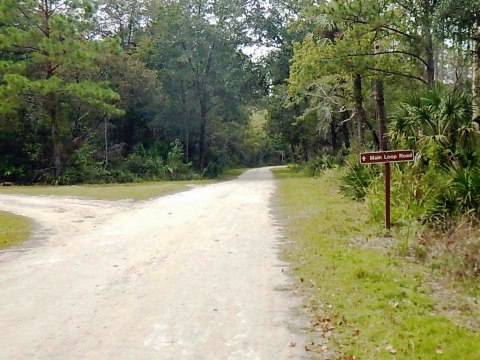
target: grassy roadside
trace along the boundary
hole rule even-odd
[[[13,246],[18,245],[28,239],[30,235],[33,226],[31,221],[27,218],[11,214],[6,212],[0,211],[0,250]]]
[[[188,185],[195,182],[160,182],[156,183],[139,183],[117,184],[87,185],[57,186],[24,186],[0,187],[0,193],[5,194],[42,195],[70,196],[77,197],[82,197],[100,200],[120,200],[124,199],[145,200],[150,198],[184,190],[188,188]]]
[[[118,184],[84,185],[62,186],[24,186],[0,187],[0,194],[46,195],[82,197],[100,200],[115,200],[132,199],[136,201],[145,200],[155,197],[186,190],[193,185],[203,185],[213,183],[217,181],[225,181],[233,179],[243,173],[247,169],[231,169],[222,174],[218,179],[211,180],[150,182]]]
[[[411,264],[381,246],[376,250],[370,246],[390,240],[377,235],[377,230],[368,221],[367,210],[363,204],[344,199],[338,192],[338,187],[333,176],[327,174],[318,179],[306,178],[287,169],[279,169],[274,171],[280,182],[279,187],[280,203],[286,226],[286,237],[293,242],[286,249],[286,259],[293,264],[293,273],[299,280],[299,289],[304,293],[307,300],[305,306],[310,318],[312,343],[307,346],[314,358],[349,359],[480,359],[480,334],[456,325],[437,310],[436,301],[428,289],[425,269],[419,265]]]

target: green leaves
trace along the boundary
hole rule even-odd
[[[400,105],[400,109],[389,126],[389,136],[394,146],[407,146],[413,148],[429,161],[434,161],[440,164],[450,164],[458,152],[464,149],[474,148],[479,140],[478,122],[472,120],[471,99],[463,92],[448,92],[438,84],[430,90],[425,91],[417,96],[413,96],[407,101]]]
[[[60,0],[32,1],[6,1],[0,6],[0,94],[4,100],[0,106],[0,112],[13,114],[17,112],[22,121],[30,120],[29,126],[36,130],[37,124],[48,127],[50,135],[47,139],[51,142],[52,162],[42,165],[47,168],[53,165],[55,177],[59,176],[62,169],[63,152],[71,151],[67,145],[71,143],[72,127],[76,133],[83,127],[77,119],[84,119],[91,111],[100,116],[119,116],[124,113],[115,106],[120,96],[111,89],[106,81],[99,81],[95,74],[97,59],[111,48],[110,44],[95,40],[87,40],[89,26],[93,9],[91,2],[82,0],[65,2]]]
[[[113,116],[121,116],[125,114],[125,111],[117,108],[113,103],[120,100],[120,95],[112,90],[108,86],[108,82],[103,82],[83,81],[76,83],[70,83],[65,86],[65,90],[78,99],[102,109],[107,114]]]

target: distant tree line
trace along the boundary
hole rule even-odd
[[[271,21],[264,20],[269,8],[254,1],[215,1],[183,0],[172,2],[137,0],[66,1],[62,0],[3,0],[0,5],[0,177],[3,181],[56,183],[61,184],[81,182],[130,181],[141,178],[165,177],[168,172],[169,154],[181,152],[181,161],[192,174],[214,176],[226,167],[267,163],[278,157],[267,139],[265,131],[249,121],[269,89],[262,64],[244,54],[242,47],[260,43],[259,36]]]

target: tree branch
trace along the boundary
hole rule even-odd
[[[387,25],[381,25],[377,27],[379,28],[386,29],[401,35],[406,37],[412,40],[416,40],[418,39],[414,36],[398,29]]]
[[[12,47],[17,49],[25,51],[36,52],[42,54],[46,56],[48,55],[48,53],[41,49],[37,48],[33,46],[28,46],[12,45]]]
[[[396,75],[408,78],[414,79],[420,81],[425,84],[427,84],[427,82],[423,79],[420,77],[409,74],[407,74],[399,72],[393,70],[389,70],[381,69],[377,68],[367,67],[368,70],[372,71],[381,72],[390,75]]]
[[[398,29],[384,24],[381,24],[372,29],[372,31],[376,31],[379,29],[385,29],[401,35],[406,37],[412,40],[417,40],[414,36],[408,33]],[[364,24],[364,25],[368,24],[368,22],[364,20],[360,20],[359,18],[356,18],[344,17],[341,19],[348,22],[349,21],[353,23]]]
[[[401,54],[410,56],[420,61],[426,66],[428,67],[428,64],[424,59],[417,55],[409,52],[398,50],[393,50],[389,51],[383,51],[375,53],[363,53],[347,54],[346,56],[350,57],[363,56],[375,56],[385,54]]]
[[[47,32],[40,26],[32,21],[32,20],[28,14],[19,6],[17,6],[17,7],[22,15],[36,27],[46,36],[48,37],[49,36]]]

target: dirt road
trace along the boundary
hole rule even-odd
[[[304,358],[304,341],[298,331],[293,308],[298,303],[288,291],[282,291],[289,283],[282,270],[288,267],[278,259],[279,230],[275,226],[270,207],[275,185],[270,172],[266,168],[249,171],[236,180],[207,186],[145,202],[105,202],[46,196],[40,197],[0,195],[0,209],[31,217],[38,223],[38,233],[22,247],[0,253],[0,359],[168,359],[275,360]]]

